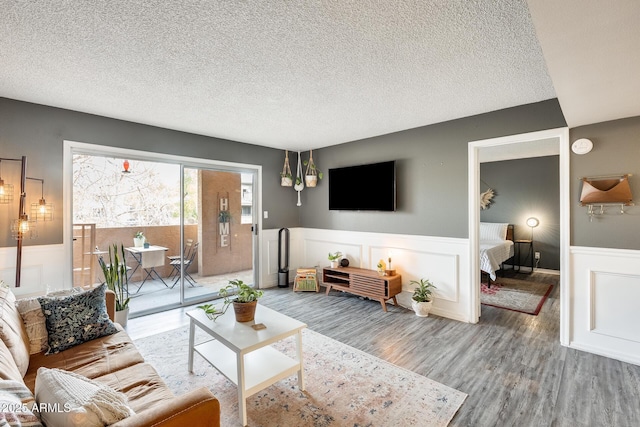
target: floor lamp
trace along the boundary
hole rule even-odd
[[[20,193],[18,218],[11,221],[11,229],[12,235],[17,241],[16,268],[15,287],[20,287],[21,277],[22,248],[24,237],[33,238],[37,237],[36,226],[35,221],[30,220],[25,210],[26,192],[26,180],[28,179],[40,181],[44,187],[44,179],[26,177],[27,163],[27,157],[23,155],[20,159],[4,158],[0,158],[0,161],[13,161],[21,163]],[[0,175],[0,204],[9,204],[13,199],[13,186],[10,184],[5,184]],[[47,206],[43,196],[38,205],[43,208],[47,207],[51,208],[51,204]],[[42,218],[45,219],[52,219],[51,215]]]

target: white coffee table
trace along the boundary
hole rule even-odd
[[[280,380],[297,373],[299,390],[305,390],[302,351],[302,329],[308,325],[268,308],[258,303],[254,321],[244,323],[236,322],[232,306],[215,321],[209,319],[202,310],[197,309],[186,312],[190,319],[189,352],[188,370],[193,373],[193,363],[194,351],[199,354],[223,375],[237,386],[240,418],[243,426],[247,424],[246,398]],[[297,358],[293,359],[270,346],[274,343],[294,335],[296,336],[296,344]],[[196,325],[214,339],[195,345],[194,338]],[[267,329],[253,330],[252,325],[263,323]]]

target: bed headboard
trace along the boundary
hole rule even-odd
[[[513,224],[509,224],[507,227],[506,240],[509,240],[514,241],[514,226]]]

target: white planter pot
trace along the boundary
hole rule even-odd
[[[287,187],[291,187],[293,183],[293,182],[292,178],[286,177],[281,177],[281,186]]]
[[[125,309],[120,311],[116,311],[115,314],[115,322],[120,324],[123,328],[126,327],[128,318],[129,310],[129,306]]]
[[[339,265],[339,261],[330,261],[331,268],[337,268]]]
[[[305,178],[305,182],[307,187],[316,187],[317,183],[317,179],[318,179],[316,175],[306,175]]]
[[[143,247],[146,240],[144,237],[140,238],[135,238],[135,236],[133,240],[134,242],[134,247]]]
[[[431,310],[433,302],[432,301],[426,302],[418,302],[414,300],[412,300],[412,308],[417,316],[422,317],[428,317],[429,313]]]

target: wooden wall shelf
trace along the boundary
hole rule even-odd
[[[372,299],[380,302],[384,311],[387,312],[386,301],[392,300],[397,307],[398,304],[395,296],[402,291],[401,275],[397,274],[390,276],[380,276],[377,271],[352,267],[344,267],[330,268],[328,267],[323,269],[323,283],[326,288],[326,296],[333,289],[347,292]]]

